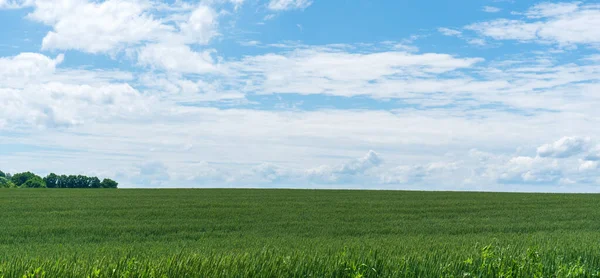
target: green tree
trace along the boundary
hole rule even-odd
[[[90,178],[89,179],[89,187],[92,188],[101,188],[101,181],[96,177],[92,177]]]
[[[40,177],[30,172],[26,172],[22,173],[18,173],[13,175],[11,179],[11,180],[16,186],[20,187],[29,180],[32,179],[36,178],[36,177],[43,181]]]
[[[117,188],[118,184],[116,181],[110,179],[106,179],[105,177],[101,183],[101,187],[104,188]]]
[[[68,188],[67,185],[67,176],[65,175],[61,175],[57,177],[57,188]]]
[[[98,177],[90,177],[82,175],[57,175],[53,173],[48,174],[46,177],[42,178],[30,172],[18,173],[12,176],[7,173],[1,172],[0,178],[2,178],[2,184],[0,184],[0,188],[8,187],[29,188],[117,188],[118,184],[116,181],[109,179],[105,179],[101,181]]]
[[[28,180],[20,186],[20,188],[45,188],[47,187],[46,184],[42,178],[38,176],[36,176]]]
[[[51,173],[43,179],[46,184],[47,188],[57,188],[58,186],[58,179],[59,177],[55,174],[53,173]]]
[[[16,188],[15,184],[10,180],[4,177],[0,177],[0,188]]]

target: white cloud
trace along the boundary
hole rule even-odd
[[[479,159],[477,175],[488,180],[496,181],[502,184],[511,184],[523,186],[527,184],[539,184],[547,186],[567,186],[572,189],[582,185],[592,185],[596,183],[600,177],[600,173],[598,170],[598,161],[591,161],[586,158],[589,156],[587,149],[591,144],[591,139],[587,138],[568,137],[564,137],[554,142],[543,145],[537,149],[538,155],[534,157],[530,156],[517,155],[511,156],[498,156],[486,153],[482,155],[480,151],[471,151],[476,157],[484,159]]]
[[[470,39],[466,41],[468,42],[468,43],[473,45],[477,45],[481,46],[486,45],[486,41],[483,39]]]
[[[217,35],[216,29],[217,21],[217,13],[210,7],[201,5],[192,11],[186,21],[180,23],[180,27],[181,35],[186,38],[187,43],[207,44],[213,37]]]
[[[501,166],[498,181],[502,183],[532,183],[551,184],[559,181],[562,177],[562,173],[557,161],[546,159],[539,157],[533,157],[519,156],[510,159],[506,164]]]
[[[484,12],[491,13],[496,13],[501,11],[501,9],[497,7],[489,6],[484,6],[483,9]]]
[[[350,53],[334,47],[300,49],[280,54],[270,54],[246,57],[240,61],[224,64],[230,74],[238,79],[247,79],[242,89],[260,94],[285,93],[312,94],[325,94],[343,96],[368,95],[375,98],[397,97],[405,96],[413,92],[427,92],[449,90],[460,90],[471,81],[451,79],[439,79],[437,75],[471,67],[484,60],[480,58],[459,58],[445,54],[431,53],[419,54],[397,51],[361,53]]]
[[[467,26],[466,29],[473,30],[478,32],[486,36],[499,40],[515,39],[516,40],[523,40],[523,41],[536,39],[538,30],[543,25],[540,23],[527,23],[517,20],[500,19],[488,22],[483,22]]]
[[[205,45],[213,38],[218,35],[217,29],[218,25],[217,14],[212,7],[202,4],[192,6],[186,3],[174,3],[170,5],[142,0],[109,0],[101,2],[85,0],[67,0],[61,1],[37,0],[32,3],[34,10],[28,15],[30,19],[41,22],[53,28],[44,38],[42,44],[43,50],[52,50],[56,49],[65,50],[72,49],[92,53],[106,53],[113,54],[148,44],[165,43],[173,45],[196,44]],[[234,1],[234,5],[240,5],[242,1]]]
[[[551,3],[545,2],[547,3],[543,3],[537,4],[532,7],[525,13],[527,17],[532,18],[536,18],[553,17],[570,14],[576,12],[579,10],[580,2],[566,3]]]
[[[13,81],[17,78],[19,82],[51,74],[55,71],[57,65],[61,63],[64,59],[64,55],[58,55],[54,60],[44,55],[36,53],[22,53],[16,56],[10,57],[0,58],[0,84]]]
[[[552,143],[540,146],[537,150],[537,154],[541,157],[549,157],[564,158],[579,154],[586,150],[586,149],[590,143],[590,138],[572,137],[564,137]]]
[[[598,169],[598,166],[599,162],[597,161],[584,161],[586,160],[582,161],[579,167],[579,171],[583,172],[588,171],[592,171]]]
[[[33,126],[44,127],[70,126],[80,124],[87,120],[98,120],[123,115],[141,113],[145,110],[146,100],[142,98],[138,91],[127,84],[119,82],[121,78],[128,78],[128,76],[111,72],[76,70],[72,71],[58,70],[57,65],[61,63],[64,58],[62,54],[53,59],[38,53],[23,53],[13,57],[0,58],[0,97],[3,101],[0,104],[0,129],[4,128]]]
[[[438,31],[444,35],[447,36],[458,36],[462,35],[462,32],[458,30],[442,27],[437,29],[439,30]]]
[[[484,39],[478,38],[473,38],[465,37],[462,31],[455,29],[440,27],[442,28],[438,28],[438,32],[446,36],[457,37],[466,40],[466,42],[472,45],[480,45],[478,46],[486,45],[486,41]]]
[[[268,8],[275,11],[291,10],[298,9],[304,9],[311,5],[314,2],[311,0],[270,0],[269,5],[268,3]]]
[[[192,50],[189,46],[180,44],[150,44],[145,46],[140,49],[137,55],[138,61],[141,65],[150,66],[159,69],[174,73],[203,73],[212,72],[216,70],[213,59],[211,55],[211,51],[207,51],[197,52]]]
[[[525,13],[527,19],[519,20],[499,19],[491,21],[475,23],[466,27],[466,29],[473,30],[484,36],[490,37],[497,40],[514,40],[530,42],[555,43],[564,46],[581,44],[595,46],[600,45],[600,29],[595,27],[600,25],[600,7],[596,5],[586,5],[576,2],[574,3],[544,3],[536,5],[531,8]]]
[[[87,121],[114,119],[125,115],[139,117],[143,117],[144,112],[147,108],[146,104],[137,91],[127,84],[83,85],[76,85],[53,82],[44,84],[30,84],[20,90],[10,89],[0,89],[3,101],[0,107],[3,125],[10,125],[18,127],[36,126],[41,127],[66,127],[81,124]]]
[[[205,182],[210,182],[210,186],[263,186],[290,187],[331,186],[340,185],[344,188],[395,188],[426,189],[480,190],[539,191],[525,185],[544,185],[547,190],[572,191],[582,185],[592,184],[600,177],[597,161],[589,161],[566,158],[554,159],[538,157],[497,155],[476,150],[470,150],[469,156],[460,161],[442,160],[431,162],[394,166],[394,163],[385,163],[372,150],[362,158],[353,160],[334,166],[326,164],[306,169],[298,169],[286,167],[271,163],[262,163],[255,166],[244,166],[240,169],[230,168],[224,166],[216,167],[205,162],[197,164],[192,172],[202,173],[188,176],[175,174],[170,182],[180,186],[198,186]],[[169,172],[160,176],[170,176]],[[164,165],[159,169],[165,169]]]
[[[369,170],[379,166],[383,161],[376,152],[371,150],[363,157],[359,159],[353,160],[341,165],[335,166],[324,165],[314,168],[306,170],[305,175],[311,181],[317,183],[333,183],[346,182],[358,175],[364,175]]]
[[[363,173],[367,170],[380,165],[383,161],[376,152],[370,150],[365,156],[361,158],[347,163],[340,166],[339,171],[340,174],[354,175],[358,173]]]
[[[147,10],[151,7],[142,1],[128,0],[110,0],[103,2],[90,2],[82,0],[58,1],[36,0],[34,11],[27,17],[54,27],[43,39],[42,48],[46,50],[57,49],[73,49],[93,53],[109,52],[117,50],[149,40],[156,40],[161,32],[168,32],[172,29],[154,18]]]

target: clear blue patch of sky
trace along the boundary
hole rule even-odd
[[[463,39],[443,36],[436,30],[440,27],[460,28],[466,25],[481,21],[503,17],[514,18],[510,11],[524,11],[534,3],[517,3],[475,0],[457,1],[438,1],[434,4],[426,1],[384,1],[355,0],[351,1],[316,1],[309,7],[304,10],[296,10],[281,12],[271,12],[266,9],[266,4],[262,3],[247,4],[235,17],[235,27],[224,27],[226,31],[216,44],[220,54],[230,57],[260,53],[261,49],[240,45],[239,41],[259,41],[264,44],[272,44],[287,41],[295,41],[310,45],[369,43],[388,41],[402,42],[414,35],[420,36],[413,43],[423,52],[435,52],[452,53],[479,57],[490,58],[510,50],[516,53],[525,49],[514,50],[514,47],[498,45],[484,47],[467,45]],[[481,10],[486,5],[502,8],[500,13],[486,13]],[[263,17],[270,14],[275,15],[272,19],[263,21]],[[476,37],[465,33],[466,37]]]
[[[42,24],[26,19],[26,15],[32,10],[29,9],[12,9],[8,10],[0,10],[0,56],[13,56],[23,52],[40,52],[42,41],[42,39],[50,29]]]

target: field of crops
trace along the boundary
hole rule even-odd
[[[420,192],[382,191],[250,190],[154,190],[2,189],[0,193],[0,277],[493,277],[593,277],[600,275],[600,195]]]

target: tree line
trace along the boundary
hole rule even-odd
[[[29,172],[18,173],[13,175],[0,171],[0,188],[117,188],[118,184],[116,181],[106,178],[101,181],[98,177],[90,177],[82,175],[57,175],[52,173],[43,178],[33,173]]]

